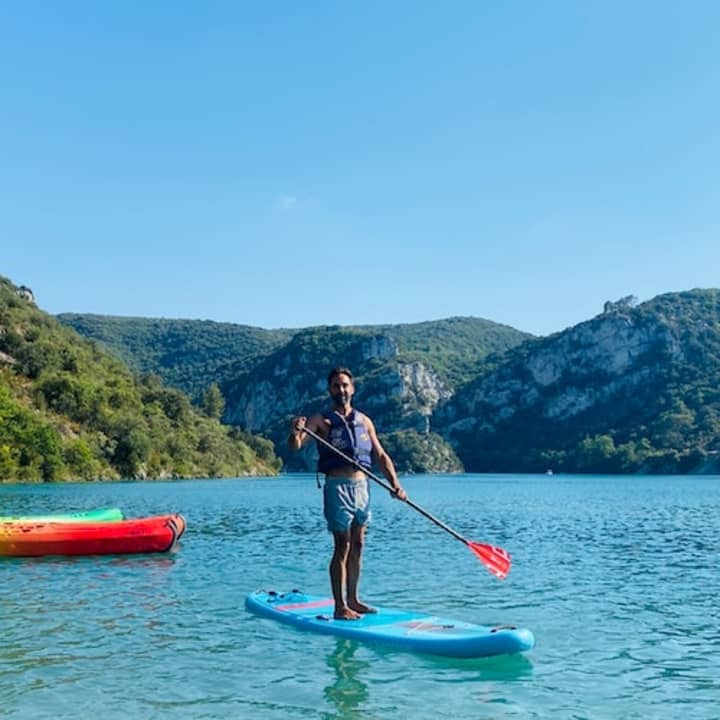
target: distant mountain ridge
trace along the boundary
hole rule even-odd
[[[259,332],[260,343],[250,351],[240,343],[235,364],[216,342],[215,372],[203,373],[194,356],[185,367],[182,354],[177,356],[177,367],[199,388],[199,378],[220,384],[225,402],[224,421],[271,439],[287,470],[314,468],[314,450],[292,455],[284,449],[288,423],[293,414],[307,414],[327,406],[326,375],[331,366],[345,363],[357,374],[356,406],[370,413],[400,469],[421,472],[469,471],[474,472],[717,472],[720,447],[720,323],[718,289],[696,290],[668,293],[636,306],[633,296],[606,303],[600,315],[549,337],[537,338],[479,318],[457,318],[411,325],[303,328],[269,338]],[[148,365],[141,342],[134,351],[136,366]],[[158,356],[173,357],[161,342]],[[161,376],[167,366],[159,362],[156,369]]]
[[[139,372],[157,374],[169,385],[176,387],[196,399],[212,383],[223,384],[254,369],[266,356],[286,345],[299,332],[331,332],[341,326],[324,326],[296,329],[266,329],[252,326],[201,320],[108,316],[93,314],[63,313],[56,316],[61,323],[72,328],[84,336],[95,341]],[[476,374],[489,355],[500,353],[532,336],[510,327],[476,317],[452,317],[448,319],[407,324],[350,326],[342,328],[350,332],[390,337],[405,358],[431,362],[446,381],[456,384],[466,381],[465,374]]]
[[[65,314],[57,319],[130,361],[133,367],[158,374],[164,381],[198,397],[204,386],[217,382],[225,397],[225,421],[271,439],[289,469],[310,469],[314,467],[312,451],[306,456],[289,455],[285,447],[286,427],[293,413],[314,411],[327,404],[326,377],[331,366],[348,365],[358,377],[358,399],[377,420],[395,450],[401,467],[433,471],[449,471],[463,468],[450,448],[439,436],[426,434],[431,412],[440,400],[451,396],[454,386],[468,381],[493,364],[503,352],[532,336],[481,318],[455,318],[411,324],[346,327],[328,326],[294,330],[270,331],[244,326],[220,326],[197,321],[108,318]]]

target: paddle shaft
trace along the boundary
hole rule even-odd
[[[345,460],[345,461],[365,474],[392,494],[395,494],[394,488],[388,483],[362,465],[354,459],[350,457],[323,438],[311,430],[303,426],[303,431],[318,442],[333,451]],[[408,498],[404,498],[404,502],[432,522],[466,545],[471,546],[471,542],[449,526],[415,503]]]

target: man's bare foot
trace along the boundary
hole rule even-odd
[[[372,614],[377,613],[377,609],[367,605],[365,603],[358,601],[354,602],[349,602],[348,604],[349,608],[354,611],[361,614]]]
[[[356,620],[360,618],[360,614],[354,610],[346,606],[340,608],[336,608],[334,614],[334,618],[340,620]]]

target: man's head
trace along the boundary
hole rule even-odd
[[[354,383],[352,374],[350,370],[344,367],[336,367],[328,374],[328,389],[331,396],[336,407],[344,407],[350,404],[354,393]]]

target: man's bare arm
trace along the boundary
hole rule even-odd
[[[321,414],[316,414],[308,419],[304,416],[296,416],[291,422],[291,430],[288,439],[288,447],[295,451],[300,450],[303,445],[309,437],[304,431],[306,427],[317,434],[324,435],[324,422]]]
[[[366,415],[364,421],[370,437],[372,444],[376,462],[381,469],[385,477],[389,480],[393,490],[393,495],[403,500],[407,499],[407,493],[401,485],[399,481],[393,461],[380,442],[377,436],[374,425]]]

